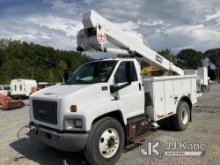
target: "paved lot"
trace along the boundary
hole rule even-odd
[[[198,157],[173,157],[151,158],[145,156],[141,154],[138,148],[129,152],[123,154],[117,165],[127,164],[129,165],[168,164],[215,164],[219,164],[220,160],[220,84],[212,85],[210,92],[203,95],[199,100],[199,107],[196,107],[193,112],[193,121],[187,130],[182,132],[177,132],[167,127],[162,128],[154,132],[149,132],[145,139],[161,140],[165,144],[169,141],[185,141],[189,143],[206,143],[208,147],[204,156]],[[16,136],[19,129],[28,123],[28,106],[23,108],[6,112],[0,110],[0,165],[11,165],[15,164],[30,165],[34,164],[53,165],[67,164],[76,165],[87,164],[84,159],[81,153],[71,153],[63,152],[47,147],[36,139],[25,136],[25,129],[20,134],[20,139]]]

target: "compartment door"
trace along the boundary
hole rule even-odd
[[[164,89],[165,91],[164,86],[164,82],[162,81],[156,81],[158,82],[153,82],[154,90],[154,115],[155,115],[154,119],[159,120],[165,117],[165,104]]]
[[[164,80],[165,98],[165,109],[166,115],[170,115],[175,113],[176,110],[175,109],[176,105],[175,107],[174,99],[173,86],[173,81],[171,80],[166,80],[165,82]]]

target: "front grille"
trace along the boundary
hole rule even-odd
[[[52,124],[57,124],[57,102],[55,101],[49,101],[37,100],[33,100],[32,103],[33,107],[33,111],[34,117],[35,119],[40,121]]]

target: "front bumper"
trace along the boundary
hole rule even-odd
[[[88,135],[88,133],[67,133],[63,132],[61,133],[54,130],[51,130],[47,128],[39,127],[32,125],[35,129],[35,134],[39,140],[48,145],[52,147],[63,151],[76,152],[82,151],[85,147],[87,143]]]

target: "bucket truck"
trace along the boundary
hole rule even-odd
[[[94,61],[84,64],[78,68],[68,80],[67,82],[41,90],[30,96],[30,125],[34,130],[37,137],[46,144],[55,148],[65,151],[83,151],[88,162],[94,165],[108,165],[115,164],[124,150],[146,139],[144,135],[149,129],[158,127],[157,122],[166,118],[170,118],[173,128],[180,131],[186,129],[191,119],[191,115],[192,107],[197,103],[196,90],[196,77],[193,75],[184,75],[182,70],[166,59],[145,45],[141,36],[123,30],[116,25],[107,20],[93,10],[83,15],[83,22],[84,28],[79,31],[77,38],[78,50],[83,51],[95,51],[109,52],[118,54],[121,58],[111,58]],[[172,76],[150,77],[142,77],[138,59],[142,59],[147,62],[164,70],[172,71],[176,75]],[[115,46],[109,49],[109,45]]]

